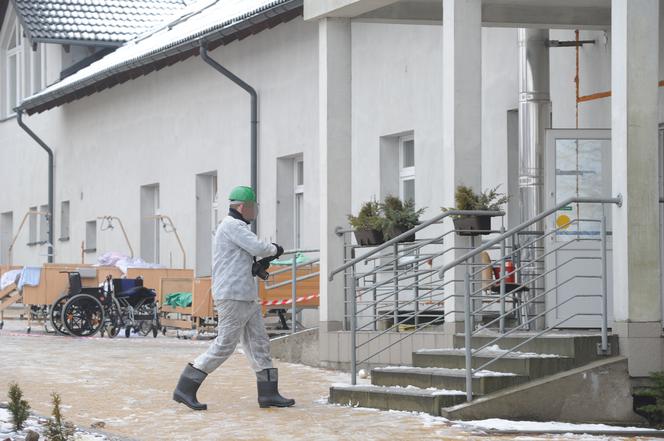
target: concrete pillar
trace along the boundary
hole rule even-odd
[[[443,103],[442,112],[443,116],[444,186],[444,205],[450,207],[455,206],[454,195],[457,185],[469,186],[476,190],[481,190],[481,127],[482,123],[481,106],[481,0],[443,0]],[[446,325],[451,333],[463,329],[463,314],[451,313],[446,318]],[[450,247],[470,247],[470,239],[451,234],[447,242]],[[462,296],[448,300],[445,304],[445,311],[462,311],[464,303]],[[463,281],[464,270],[460,268],[445,275]],[[448,259],[458,258],[468,250],[457,250],[447,253]],[[463,295],[463,283],[455,283],[455,294]]]
[[[338,274],[332,283],[326,279],[329,271],[343,264],[343,239],[335,234],[335,228],[347,225],[347,216],[351,211],[351,33],[350,20],[345,18],[324,18],[319,21],[319,122],[320,156],[320,245],[321,249],[320,308],[320,332],[340,330],[344,319],[344,287],[343,274]]]
[[[631,376],[643,376],[662,369],[662,338],[660,279],[659,232],[657,119],[658,111],[658,52],[659,0],[612,0],[612,156],[613,194],[622,194],[623,206],[613,208],[613,252],[614,332],[620,336],[620,351],[629,358],[629,371]]]

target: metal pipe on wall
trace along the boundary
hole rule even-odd
[[[250,145],[251,143],[251,186],[257,194],[258,190],[257,185],[257,130],[258,122],[257,93],[255,89],[214,60],[209,57],[207,49],[207,42],[201,39],[200,46],[200,55],[202,59],[220,73],[225,76],[236,84],[250,94],[251,100]],[[256,232],[256,221],[251,224],[252,231]]]
[[[544,182],[546,130],[551,127],[550,77],[549,70],[549,31],[545,29],[522,29],[518,29],[519,65],[519,75],[518,79],[519,89],[519,197],[521,205],[521,222],[525,222],[535,217],[544,210]],[[544,270],[540,251],[543,244],[538,240],[531,246],[522,251],[519,260],[526,264],[520,273],[523,279],[521,283],[526,283],[530,280],[535,280],[533,290],[537,294],[545,288],[539,275]],[[536,231],[544,231],[544,220],[531,225],[527,230]],[[538,330],[544,326],[544,320],[539,320],[534,324]],[[540,312],[536,307],[535,314]]]
[[[551,111],[549,71],[549,51],[547,43],[549,35],[549,31],[545,29],[522,29],[518,29],[519,61],[519,188],[521,206],[521,220],[525,221],[537,215],[543,208],[543,186],[544,156],[546,137],[545,130],[551,127]],[[542,231],[541,225],[534,225],[533,229]]]
[[[48,210],[49,214],[48,219],[49,230],[48,231],[48,254],[47,258],[49,263],[52,263],[54,259],[54,154],[52,149],[28,127],[25,124],[22,119],[22,110],[18,109],[16,111],[18,125],[35,141],[47,152],[48,156]]]

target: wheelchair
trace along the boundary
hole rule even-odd
[[[62,295],[54,304],[52,309],[61,308],[60,323],[54,319],[55,323],[60,324],[62,332],[75,336],[88,337],[101,333],[102,337],[106,335],[111,338],[117,336],[123,327],[127,338],[133,330],[145,336],[152,332],[153,338],[157,336],[159,328],[158,306],[156,300],[156,291],[143,286],[142,278],[132,279],[113,279],[109,274],[101,287],[97,288],[82,288],[80,282],[80,274],[73,272],[69,274],[70,286],[68,292]],[[56,310],[51,316],[58,315]]]

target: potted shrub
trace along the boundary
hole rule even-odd
[[[458,186],[455,195],[455,201],[456,207],[452,210],[492,211],[499,211],[501,207],[508,201],[509,197],[497,192],[499,187],[492,188],[476,194],[470,187],[464,186]],[[473,236],[481,234],[489,234],[491,227],[491,214],[475,216],[468,215],[454,216],[453,221],[456,230],[463,230],[458,232],[459,235],[468,236]]]
[[[383,223],[383,234],[386,240],[389,240],[400,235],[418,225],[420,216],[424,212],[424,208],[416,210],[414,200],[409,200],[403,203],[398,197],[392,196],[387,196],[381,205],[384,218]],[[400,241],[403,242],[411,242],[415,240],[414,234]]]
[[[384,240],[382,229],[383,225],[383,219],[381,215],[381,208],[379,203],[375,201],[370,201],[363,204],[357,216],[348,215],[349,222],[353,228],[357,243],[362,246],[370,246],[382,244]]]

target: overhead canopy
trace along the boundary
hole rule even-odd
[[[23,100],[17,109],[30,114],[42,112],[63,104],[73,101],[183,60],[198,54],[201,40],[205,40],[211,49],[248,36],[299,16],[302,12],[302,0],[201,0],[183,9],[168,21],[133,39],[100,60],[36,94]]]

